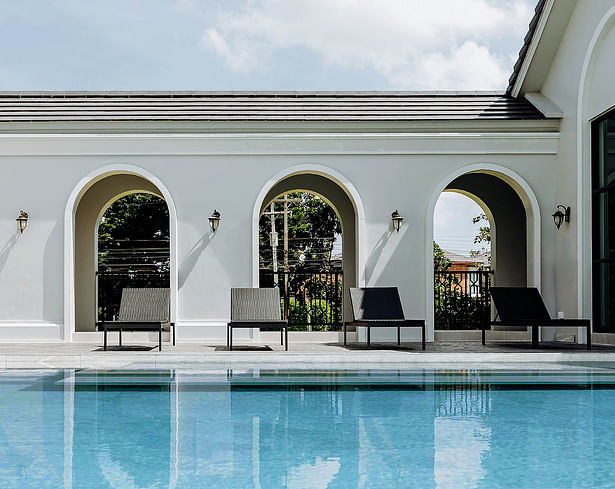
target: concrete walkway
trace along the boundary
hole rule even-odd
[[[421,351],[419,345],[414,343],[399,347],[391,345],[373,345],[370,351],[359,345],[342,346],[338,344],[310,343],[290,343],[288,353],[280,346],[256,345],[240,347],[229,353],[224,345],[198,344],[181,344],[174,347],[164,343],[162,353],[151,345],[125,345],[122,349],[114,347],[102,352],[102,345],[81,343],[30,344],[0,344],[0,369],[31,368],[55,369],[64,368],[114,369],[121,368],[173,368],[185,366],[212,365],[228,368],[234,365],[276,364],[288,368],[329,368],[354,365],[375,367],[379,365],[401,366],[439,363],[451,365],[472,364],[491,368],[495,365],[507,363],[531,364],[542,363],[604,363],[615,362],[615,347],[596,346],[590,353],[579,345],[559,343],[543,344],[535,350],[525,342],[513,343],[488,343],[485,347],[478,342],[437,342],[428,344],[425,352]]]

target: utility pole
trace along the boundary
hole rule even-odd
[[[278,284],[279,288],[278,275],[277,250],[278,237],[275,226],[275,219],[276,215],[283,215],[283,241],[284,285],[283,289],[284,291],[285,305],[288,301],[288,283],[289,261],[288,226],[288,217],[291,212],[288,208],[288,203],[298,203],[303,201],[299,198],[288,199],[288,194],[284,194],[283,199],[274,199],[270,204],[270,211],[262,214],[269,215],[271,220],[271,242],[273,261],[273,274],[274,284]],[[283,211],[275,211],[275,203],[283,203]],[[284,312],[285,319],[288,319],[288,306],[286,306]]]

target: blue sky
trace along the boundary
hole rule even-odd
[[[224,89],[354,90],[417,89],[503,89],[519,50],[536,0],[120,0],[0,0],[0,90],[36,89]]]
[[[0,0],[0,90],[146,90],[150,89],[225,90],[366,90],[505,89],[537,0]],[[473,248],[470,238],[465,246],[456,237],[475,235],[471,220],[477,209],[471,201],[446,194],[440,201],[435,221],[436,240],[451,236],[459,253]]]

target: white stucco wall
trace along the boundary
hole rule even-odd
[[[572,206],[571,223],[555,233],[554,228],[550,230],[555,236],[554,254],[557,266],[554,270],[555,311],[564,311],[567,317],[592,317],[591,267],[591,168],[590,121],[615,105],[615,92],[613,88],[615,45],[615,6],[612,0],[579,0],[573,12],[548,75],[541,91],[563,111],[555,184],[557,189],[552,208],[558,203]]]
[[[253,285],[253,210],[259,194],[273,177],[297,166],[327,168],[346,179],[360,196],[365,215],[358,238],[362,249],[359,274],[367,285],[398,285],[407,317],[427,317],[432,328],[431,244],[433,229],[433,206],[440,192],[461,169],[499,168],[517,173],[535,193],[543,214],[548,216],[556,194],[551,180],[556,165],[557,133],[493,134],[409,133],[377,134],[366,129],[362,134],[215,134],[146,134],[0,135],[0,163],[3,169],[3,190],[0,194],[0,229],[7,244],[0,253],[0,310],[1,338],[61,339],[65,318],[64,249],[64,217],[69,196],[84,177],[110,165],[137,167],[156,177],[173,199],[177,215],[177,268],[178,272],[177,331],[179,342],[198,338],[223,341],[229,312],[230,288]],[[543,249],[553,247],[555,235],[548,219],[539,223]],[[17,237],[15,219],[21,208],[31,214],[26,233]],[[212,235],[206,219],[216,207],[223,216],[217,232]],[[405,218],[401,233],[392,232],[390,214],[397,208]],[[550,253],[541,257],[543,277],[555,274]],[[46,328],[48,338],[39,332],[31,333],[24,326]],[[27,176],[22,186],[13,184],[17,174]],[[67,331],[73,331],[74,325],[66,323]]]

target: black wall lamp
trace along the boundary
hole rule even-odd
[[[220,214],[215,208],[212,214],[209,218],[208,217],[210,227],[212,231],[212,232],[216,232],[217,229],[220,221]]]
[[[395,231],[399,232],[400,229],[404,218],[399,214],[398,210],[396,210],[392,213],[391,217],[393,225]]]
[[[28,221],[28,213],[27,213],[22,210],[21,210],[19,215],[16,219],[17,224],[20,232],[21,234],[26,229]]]
[[[570,218],[571,208],[561,205],[557,205],[556,212],[552,215],[555,224],[558,230],[563,222],[570,223]]]

